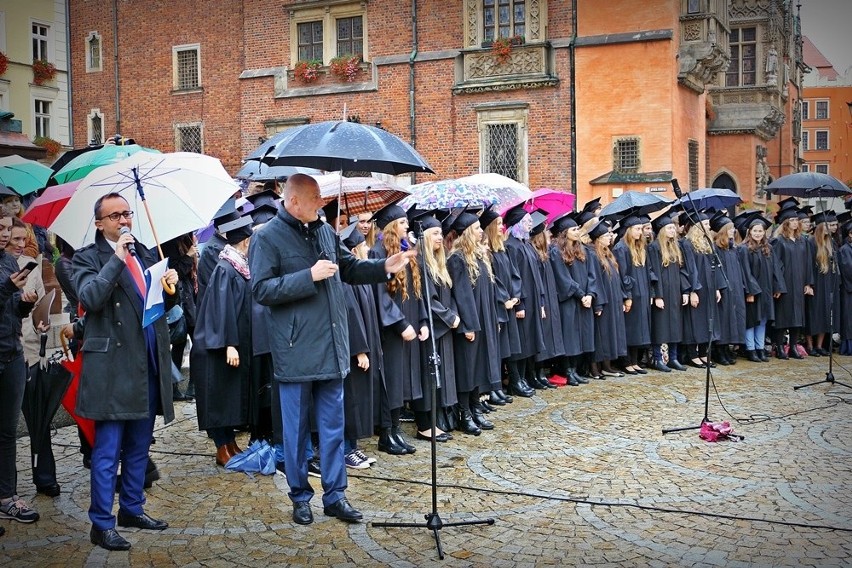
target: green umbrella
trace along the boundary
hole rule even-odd
[[[22,196],[30,194],[43,187],[52,173],[49,167],[36,161],[30,160],[17,155],[0,158],[0,183],[12,188],[18,195]]]
[[[138,152],[161,153],[157,150],[144,147],[135,144],[125,145],[117,145],[107,144],[99,149],[81,154],[70,161],[52,176],[58,185],[83,178],[90,172],[102,166],[118,162]]]

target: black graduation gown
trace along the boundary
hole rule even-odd
[[[565,350],[562,324],[554,272],[549,260],[542,261],[537,255],[543,287],[543,293],[546,317],[542,321],[543,338],[545,349],[536,355],[536,361],[544,361],[565,355]]]
[[[200,430],[218,427],[236,427],[248,423],[250,367],[252,343],[251,332],[252,296],[249,282],[224,259],[219,261],[212,273],[197,313],[197,319],[191,354],[190,372],[196,385],[197,417]],[[240,364],[235,369],[226,363],[226,346],[236,346],[239,354]]]
[[[683,343],[690,344],[707,344],[711,337],[709,333],[709,321],[712,316],[713,342],[718,341],[720,336],[719,307],[716,301],[716,291],[726,289],[725,279],[721,268],[714,270],[712,266],[713,254],[701,254],[696,252],[691,242],[687,239],[683,239],[681,243],[691,282],[691,291],[697,293],[699,300],[699,305],[694,308],[689,303],[684,312]]]
[[[590,246],[587,250],[587,260],[598,263],[597,275],[599,284],[598,289],[600,293],[595,304],[595,309],[601,309],[601,315],[595,318],[595,344],[594,357],[597,362],[614,360],[627,355],[627,349],[623,307],[623,302],[628,297],[623,288],[623,281],[619,271],[614,268],[608,275],[604,270],[596,253]]]
[[[410,266],[406,266],[408,299],[403,300],[402,291],[398,289],[392,297],[385,283],[374,284],[376,300],[382,332],[382,344],[386,390],[390,409],[401,408],[405,401],[417,400],[423,396],[421,376],[421,356],[422,342],[416,338],[411,341],[404,341],[400,335],[410,324],[418,335],[422,326],[427,325],[428,318],[423,301],[415,292]],[[370,258],[378,259],[387,257],[380,240],[369,252]]]
[[[358,297],[368,296],[372,301],[372,292],[367,285],[356,285],[343,285],[343,293],[347,308],[347,316],[349,332],[350,373],[343,380],[344,398],[344,437],[348,440],[355,440],[369,437],[373,435],[374,413],[373,407],[374,397],[374,372],[381,373],[381,361],[378,361],[379,370],[373,368],[376,357],[370,355],[380,344],[378,321],[375,312],[364,311]],[[366,372],[357,366],[357,356],[360,352],[366,354],[371,363]],[[360,289],[361,294],[356,297],[356,289]]]
[[[520,338],[521,351],[510,356],[510,360],[519,360],[532,357],[545,349],[542,335],[541,308],[544,304],[543,290],[537,258],[533,250],[522,241],[511,235],[505,243],[508,255],[521,277],[520,302],[516,305],[515,311],[525,311],[525,318],[517,320]]]
[[[199,258],[199,262],[197,270],[197,280],[198,288],[197,292],[196,305],[200,305],[204,292],[207,288],[210,277],[219,260],[219,255],[222,251],[227,243],[227,241],[215,232],[214,235],[205,243]]]
[[[776,257],[775,251],[771,247],[769,256],[758,250],[751,251],[745,243],[738,246],[739,253],[744,256],[745,261],[748,265],[752,276],[758,285],[760,292],[755,298],[754,302],[746,304],[746,330],[755,327],[762,321],[772,322],[775,318],[775,301],[773,297],[775,293],[786,293],[786,288],[780,263]]]
[[[662,255],[659,242],[655,240],[650,243],[647,249],[647,262],[652,274],[649,292],[652,298],[663,298],[664,308],[660,309],[652,304],[651,311],[651,335],[653,344],[658,345],[665,343],[679,344],[683,339],[683,313],[685,308],[682,304],[682,295],[691,292],[691,284],[690,275],[685,262],[681,265],[672,262],[667,266],[662,265]]]
[[[549,252],[550,262],[554,273],[564,349],[566,356],[575,356],[595,351],[595,325],[594,306],[599,295],[596,262],[587,255],[584,261],[577,259],[569,266],[564,261],[558,247],[551,246]],[[584,308],[581,303],[581,298],[590,294],[593,298],[592,306]]]
[[[831,332],[833,327],[836,332],[839,328],[840,300],[840,274],[836,264],[838,252],[832,240],[831,244],[833,253],[834,267],[830,266],[827,273],[820,272],[816,259],[816,247],[815,242],[812,238],[807,240],[811,261],[814,295],[806,297],[806,317],[805,334],[812,335]]]
[[[505,302],[512,298],[519,298],[521,291],[521,278],[516,267],[512,262],[507,252],[503,251],[492,252],[492,263],[495,279],[495,298],[497,305],[498,322],[500,326],[499,339],[501,359],[506,359],[513,355],[521,352],[520,334],[514,307],[509,310],[505,309]]]
[[[724,344],[745,344],[746,316],[746,295],[759,295],[761,290],[757,282],[752,276],[745,258],[736,248],[717,248],[721,263],[721,269],[726,277],[727,289],[723,291],[721,300],[719,304],[719,343]]]
[[[256,426],[261,426],[267,418],[273,399],[272,393],[273,383],[272,378],[274,374],[269,336],[269,321],[271,321],[271,313],[269,307],[260,304],[252,300],[251,305],[251,326],[252,356],[249,389],[249,424]]]
[[[839,255],[839,267],[841,276],[842,286],[841,294],[842,316],[840,320],[841,324],[836,326],[837,331],[841,333],[842,338],[846,340],[852,339],[852,244],[846,243],[840,248]]]
[[[452,294],[461,322],[454,332],[454,347],[456,388],[458,392],[470,392],[477,388],[483,393],[500,388],[501,376],[501,357],[498,339],[498,325],[495,307],[495,287],[489,276],[487,267],[483,261],[478,260],[479,275],[475,283],[471,282],[466,262],[461,254],[455,253],[448,258],[447,267],[453,282]],[[472,332],[476,335],[473,341],[468,341],[463,334]]]
[[[778,330],[790,328],[799,328],[805,326],[805,305],[804,286],[813,284],[813,272],[810,268],[811,264],[810,255],[806,240],[801,237],[795,240],[791,240],[784,237],[779,237],[770,242],[781,267],[787,292],[775,300],[775,316],[774,327]]]
[[[458,315],[452,295],[452,288],[440,285],[429,276],[426,281],[430,295],[430,299],[435,345],[440,362],[440,382],[438,386],[437,396],[438,406],[444,408],[453,406],[458,402],[455,374],[454,340],[451,326]],[[412,408],[418,411],[427,412],[431,410],[431,395],[432,367],[430,363],[430,357],[432,353],[432,338],[423,343],[421,351],[422,355],[421,370],[423,397],[412,403]]]
[[[651,344],[651,313],[650,294],[651,272],[646,258],[646,263],[641,266],[635,266],[625,241],[621,240],[612,249],[619,267],[625,292],[628,298],[632,299],[632,305],[630,311],[624,314],[627,345],[631,347],[643,347]]]

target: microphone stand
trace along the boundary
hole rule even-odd
[[[796,390],[824,383],[837,384],[852,389],[852,385],[847,384],[836,380],[833,373],[833,348],[834,316],[834,303],[835,287],[832,282],[829,288],[829,298],[830,302],[829,307],[829,363],[825,378],[822,380],[792,387]],[[836,263],[836,256],[839,254],[839,250],[834,250],[830,258],[830,273],[833,280],[837,270]],[[825,186],[815,188],[822,203],[822,190]],[[830,240],[832,248],[835,248],[833,236]]]
[[[709,399],[711,375],[711,354],[713,341],[714,321],[712,305],[708,312],[708,327],[707,358],[705,378],[704,409],[704,413],[700,423],[695,426],[690,426],[662,429],[662,435],[689,430],[700,429],[703,424],[711,422],[708,416],[709,412]],[[703,232],[711,246],[712,256],[710,263],[714,289],[716,278],[715,274],[716,268],[723,266],[716,247],[702,221],[700,221],[698,208],[687,192],[686,199],[692,207],[692,214],[686,207],[682,208],[692,223],[701,226]],[[671,183],[678,198],[682,200],[684,196],[679,186],[677,179],[673,179]],[[722,269],[722,273],[727,283],[727,276]],[[711,301],[716,301],[714,293]]]
[[[444,522],[439,515],[437,508],[437,444],[436,440],[437,402],[437,389],[440,384],[440,368],[441,362],[437,350],[428,281],[429,275],[424,256],[421,252],[420,257],[420,268],[422,276],[422,284],[423,294],[425,298],[431,346],[431,353],[428,359],[431,379],[429,384],[431,432],[430,448],[431,452],[431,493],[432,507],[430,512],[424,515],[425,523],[385,522],[373,522],[371,526],[378,527],[417,528],[423,527],[433,532],[439,558],[443,560],[445,556],[441,545],[440,532],[444,527],[474,525],[493,525],[496,521],[492,518],[450,522]],[[425,242],[422,222],[417,222],[418,227],[417,234],[418,242],[424,243],[424,247],[430,245]]]

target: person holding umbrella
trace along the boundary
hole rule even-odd
[[[143,329],[142,318],[146,293],[142,269],[155,263],[154,257],[147,249],[136,244],[131,232],[133,214],[126,199],[117,193],[107,193],[96,200],[94,207],[95,242],[78,251],[73,259],[74,284],[86,313],[83,350],[84,356],[77,402],[77,414],[95,421],[95,441],[92,453],[90,519],[92,523],[90,542],[108,550],[128,550],[131,545],[115,530],[116,518],[112,513],[118,466],[121,460],[122,477],[117,522],[119,526],[161,531],[169,525],[144,514],[145,497],[143,488],[155,417],[161,413],[167,423],[174,419],[171,383],[171,355],[169,349],[169,331],[165,318],[160,318]],[[177,272],[170,268],[164,275],[166,284],[174,286],[178,280]],[[120,380],[115,379],[115,361],[123,361]],[[166,310],[174,301],[174,296],[164,296]]]
[[[12,215],[2,210],[0,214],[0,518],[10,519],[25,523],[36,522],[40,515],[16,494],[17,475],[16,462],[16,447],[18,418],[22,403],[27,372],[20,339],[21,331],[21,319],[29,314],[37,298],[33,291],[23,292],[29,271],[20,270],[15,259],[4,252],[11,236]]]
[[[310,176],[296,174],[287,179],[284,190],[284,204],[275,217],[257,230],[252,239],[249,252],[253,296],[257,302],[271,307],[270,335],[275,377],[279,389],[284,433],[284,460],[293,508],[293,520],[299,524],[311,524],[314,518],[309,502],[314,493],[308,480],[308,462],[303,452],[310,433],[308,400],[313,399],[313,409],[319,431],[322,475],[324,513],[347,522],[359,522],[364,516],[351,506],[344,495],[347,485],[344,452],[343,381],[350,368],[348,325],[342,283],[376,283],[389,281],[389,276],[404,270],[415,257],[415,251],[403,251],[378,260],[357,260],[338,240],[332,228],[318,219],[317,211],[322,205],[318,183]]]

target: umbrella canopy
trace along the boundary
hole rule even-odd
[[[133,220],[133,234],[138,240],[149,247],[207,226],[219,208],[240,188],[228,174],[218,159],[200,154],[179,152],[166,154],[138,153],[111,165],[101,167],[89,174],[78,186],[77,190],[49,228],[76,249],[94,242],[96,231],[94,224],[94,203],[103,195],[114,192],[122,195],[136,214]]]
[[[296,173],[300,173],[308,175],[321,175],[321,171],[313,168],[290,166],[270,166],[260,161],[252,160],[246,162],[234,177],[238,179],[243,179],[252,181],[261,182],[285,179]]]
[[[69,183],[47,187],[29,206],[22,217],[25,222],[44,227],[50,226],[60,212],[65,206],[81,182],[81,180],[77,180]]]
[[[537,209],[547,211],[547,222],[549,223],[563,214],[573,211],[576,199],[575,194],[549,188],[542,188],[532,192],[530,199],[526,200],[524,207],[526,211],[531,212]]]
[[[511,202],[502,196],[515,195],[515,200],[523,200],[528,199],[533,195],[528,187],[508,177],[495,173],[479,173],[459,178],[458,181],[468,183],[481,184],[497,192],[500,197],[500,205],[503,206]]]
[[[684,208],[689,207],[691,212],[693,207],[699,210],[703,209],[712,208],[718,210],[725,209],[736,205],[742,202],[741,196],[731,190],[722,188],[703,188],[686,193],[680,198],[674,201],[672,205],[680,206]]]
[[[53,172],[57,172],[73,159],[82,154],[100,149],[105,145],[100,144],[98,145],[92,145],[81,148],[73,149],[64,152],[50,167]]]
[[[356,215],[368,212],[374,212],[386,205],[397,201],[409,195],[410,191],[390,182],[371,177],[343,177],[337,172],[323,175],[314,176],[319,185],[321,196],[327,204],[334,199],[340,197],[339,207],[350,215]]]
[[[50,168],[36,161],[30,160],[17,155],[0,158],[0,182],[9,187],[21,196],[27,195],[45,186],[52,173]]]
[[[600,212],[600,217],[606,217],[617,216],[631,213],[641,215],[647,215],[665,208],[671,204],[672,200],[656,194],[630,190],[623,193],[612,202],[603,207]]]
[[[806,198],[825,197],[843,197],[852,194],[852,190],[842,182],[829,175],[816,172],[799,172],[780,177],[768,185],[766,189],[774,194]]]
[[[160,154],[158,150],[143,147],[135,144],[125,145],[117,145],[107,144],[96,150],[83,153],[72,159],[58,171],[54,173],[51,179],[55,180],[55,184],[61,184],[76,180],[82,179],[95,169],[122,161],[126,158],[140,152]]]
[[[45,444],[49,445],[51,422],[72,379],[72,374],[57,360],[52,358],[43,366],[39,363],[32,365],[29,369],[28,379],[25,385],[22,409],[29,433],[32,450],[33,468],[37,465],[38,455]]]
[[[250,154],[247,160],[257,160],[272,166],[284,165],[310,167],[328,171],[365,171],[387,173],[395,175],[408,172],[434,172],[423,157],[410,145],[391,133],[375,127],[346,121],[327,121],[294,127],[275,135]]]
[[[441,180],[441,181],[422,183],[410,187],[411,194],[397,204],[404,209],[414,207],[421,210],[450,209],[464,207],[484,208],[490,205],[500,205],[503,200],[516,200],[517,196],[514,192],[503,190],[496,190],[479,183],[464,182],[460,180]]]

